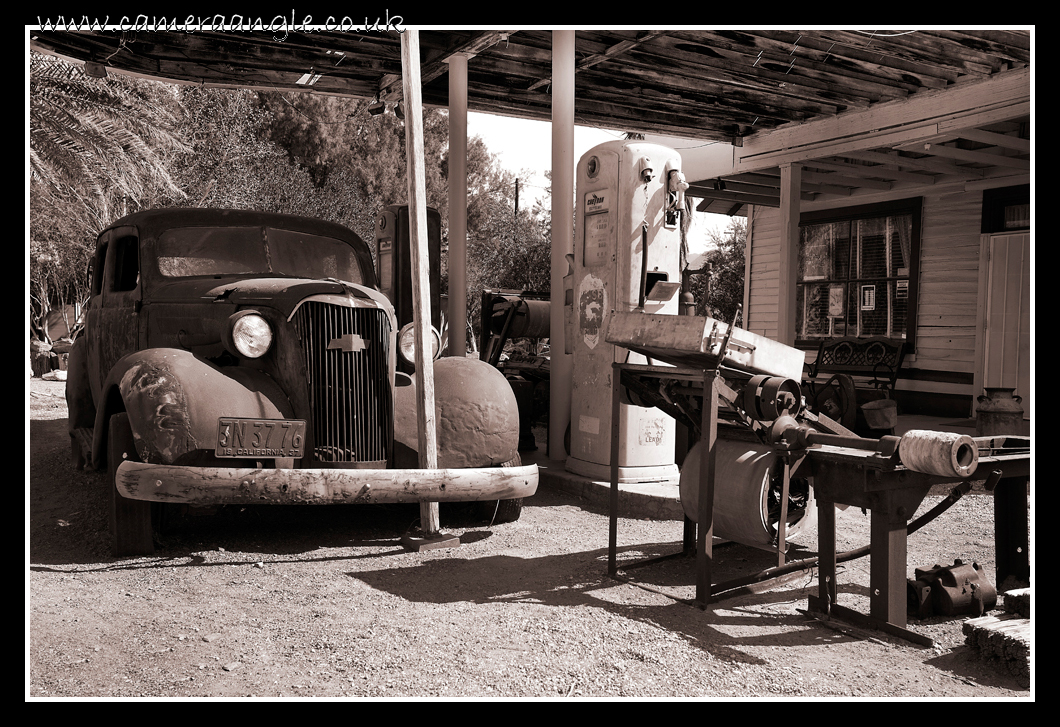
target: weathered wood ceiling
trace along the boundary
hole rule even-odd
[[[738,146],[758,134],[928,92],[943,90],[1030,66],[1031,35],[1029,30],[931,30],[899,31],[809,30],[579,30],[576,34],[576,123],[609,129],[724,142]],[[122,72],[203,85],[308,91],[357,97],[393,104],[401,101],[400,36],[394,32],[293,32],[278,42],[273,33],[193,32],[77,32],[31,31],[31,48]],[[423,103],[444,106],[448,103],[447,58],[460,52],[474,55],[468,64],[468,106],[471,111],[542,120],[551,119],[552,32],[545,30],[461,31],[420,30]],[[1024,118],[977,126],[929,145],[888,146],[847,156],[815,158],[804,173],[803,195],[840,194],[932,181],[945,175],[987,176],[994,167],[1029,170],[1029,114]],[[737,212],[745,203],[776,204],[780,183],[769,172],[698,181],[692,192],[703,196],[710,211]]]

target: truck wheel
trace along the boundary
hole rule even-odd
[[[130,556],[151,555],[154,551],[152,527],[152,502],[127,499],[120,494],[116,486],[116,470],[125,459],[138,460],[128,416],[123,412],[111,417],[109,421],[107,459],[111,499],[110,522],[113,556]]]
[[[522,498],[485,501],[478,503],[479,518],[494,524],[501,524],[514,522],[520,519],[523,502]],[[517,453],[514,458],[500,465],[502,467],[512,467],[521,466],[521,457]]]

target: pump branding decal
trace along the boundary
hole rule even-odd
[[[666,427],[662,420],[658,419],[648,419],[642,422],[642,427],[639,433],[639,445],[651,445],[658,446],[662,445],[666,431]]]
[[[607,297],[602,280],[590,274],[583,279],[580,290],[579,303],[579,325],[584,343],[591,349],[595,348],[600,341],[601,328],[607,304]]]
[[[609,208],[607,192],[603,190],[587,192],[584,197],[584,213],[589,214],[605,211]]]

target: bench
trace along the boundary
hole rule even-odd
[[[858,389],[883,392],[884,398],[893,399],[897,379],[906,350],[905,341],[881,337],[857,338],[851,336],[824,340],[819,345],[816,359],[806,367],[807,406],[818,412],[829,398],[834,402],[831,416],[850,428],[856,416],[856,393]]]

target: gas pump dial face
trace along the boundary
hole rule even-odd
[[[589,178],[595,178],[598,174],[600,170],[599,160],[595,155],[588,160],[586,167],[586,171]]]

